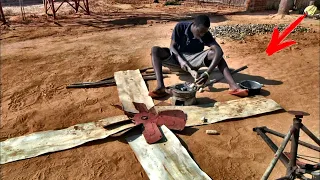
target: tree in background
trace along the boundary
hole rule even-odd
[[[293,0],[281,0],[279,5],[278,14],[284,16],[289,14],[289,12],[291,4],[293,4]]]

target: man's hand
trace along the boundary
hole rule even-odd
[[[178,56],[177,59],[178,57],[178,61],[182,70],[187,71],[188,71],[188,64],[187,63],[182,57]]]
[[[180,63],[181,69],[182,69],[187,72],[189,72],[194,79],[196,79],[198,75],[197,71],[193,70],[189,67],[188,63],[180,57],[178,57],[179,65]]]
[[[199,78],[196,79],[196,84],[201,86],[204,85],[205,85],[205,84],[209,78],[209,74],[206,72],[202,73],[199,77]]]

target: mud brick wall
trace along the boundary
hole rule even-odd
[[[233,6],[237,6],[241,7],[239,6],[245,7],[246,5],[246,1],[249,1],[247,0],[185,0],[183,1],[190,2],[205,3],[215,3],[227,5]]]
[[[267,6],[267,0],[250,0],[248,4],[248,10],[251,11],[261,11],[266,10]]]
[[[280,0],[248,0],[250,1],[249,3],[248,10],[253,11],[270,10],[278,10],[279,6]],[[306,8],[309,4],[310,0],[293,0],[292,3],[292,8],[293,6],[293,1],[295,1],[296,8],[302,10]],[[319,7],[317,8],[320,8],[320,0],[315,0],[315,5]]]
[[[1,0],[2,7],[3,6],[19,6],[19,0]],[[29,5],[42,4],[43,2],[43,0],[23,0],[23,4],[25,5]]]

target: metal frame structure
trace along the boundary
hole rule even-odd
[[[2,6],[1,1],[0,2],[0,13],[1,19],[0,20],[4,23],[2,24],[6,24],[7,23],[5,17]]]
[[[45,11],[45,12],[47,15],[50,9],[52,12],[53,18],[55,19],[57,18],[56,15],[57,12],[64,3],[66,3],[70,5],[75,11],[76,12],[78,12],[79,8],[79,7],[84,10],[86,14],[90,14],[89,5],[88,0],[62,0],[57,8],[56,8],[54,4],[57,1],[53,0],[43,0]]]
[[[264,174],[261,179],[264,180],[268,179],[268,178],[276,164],[279,159],[285,165],[287,169],[286,176],[279,178],[279,180],[292,180],[298,178],[307,180],[309,179],[302,174],[306,174],[304,173],[311,174],[313,171],[320,170],[320,163],[314,164],[310,164],[304,163],[296,159],[299,157],[297,153],[298,149],[298,144],[302,145],[313,150],[320,152],[320,140],[306,127],[302,124],[302,120],[303,116],[309,115],[308,113],[297,111],[289,111],[289,113],[295,115],[295,117],[293,120],[293,124],[290,129],[289,132],[285,135],[267,128],[268,127],[257,127],[252,130],[257,132],[274,152],[276,153],[273,160],[272,160]],[[300,129],[306,133],[318,146],[313,145],[299,140]],[[271,139],[265,134],[268,133],[284,138],[284,139],[279,148],[275,145]],[[283,152],[287,144],[291,139],[291,148],[290,153]]]

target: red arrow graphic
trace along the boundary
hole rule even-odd
[[[282,33],[280,36],[280,34],[277,25],[274,29],[271,40],[266,50],[266,53],[270,56],[276,52],[279,51],[284,48],[292,45],[296,43],[294,40],[289,40],[281,43],[281,41],[285,39],[301,22],[306,16],[306,14],[302,15],[304,16],[301,16],[287,27]]]

